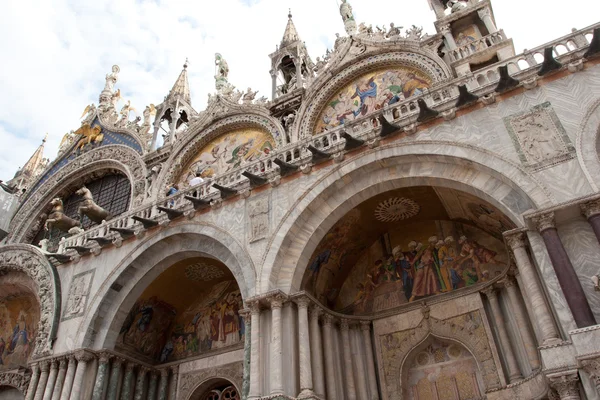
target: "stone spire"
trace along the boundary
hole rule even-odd
[[[188,64],[188,60],[187,57],[183,67],[183,69],[168,95],[167,100],[173,99],[177,97],[184,100],[191,105],[191,98],[189,86],[187,70]]]
[[[19,169],[12,180],[8,182],[8,185],[17,189],[27,189],[32,182],[41,174],[48,164],[48,159],[44,158],[44,149],[48,134],[46,134],[41,144],[22,168]]]
[[[292,19],[292,14],[290,8],[288,15],[288,22],[281,42],[280,47],[284,47],[296,41],[299,41],[300,39]]]

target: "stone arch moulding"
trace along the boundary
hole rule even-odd
[[[445,81],[452,76],[446,64],[438,56],[420,48],[411,49],[406,51],[388,52],[381,54],[368,54],[358,60],[354,60],[339,67],[337,71],[330,80],[311,85],[320,89],[308,94],[299,112],[299,137],[308,137],[312,135],[316,120],[329,100],[336,92],[354,79],[370,71],[387,67],[412,67],[420,70],[431,78],[432,86]]]
[[[230,269],[238,285],[244,301],[255,294],[255,274],[254,263],[242,245],[233,238],[225,231],[213,225],[190,222],[167,228],[141,242],[127,255],[120,262],[103,282],[90,302],[85,318],[81,322],[76,334],[75,342],[81,346],[99,349],[105,348],[112,349],[115,345],[118,333],[128,312],[147,286],[173,264],[186,258],[202,256],[219,260]],[[113,287],[122,287],[118,292]],[[103,317],[99,317],[101,312]]]
[[[39,249],[31,245],[21,244],[12,244],[0,247],[0,275],[12,271],[26,274],[35,284],[38,292],[34,294],[38,299],[40,306],[40,320],[38,324],[38,331],[35,341],[35,346],[31,358],[36,358],[46,356],[52,353],[52,348],[58,329],[61,306],[61,287],[60,280],[57,270],[46,258]]]
[[[599,191],[600,181],[596,177],[600,177],[600,97],[594,101],[592,106],[588,110],[584,118],[577,137],[576,144],[579,162],[587,178],[590,185],[594,191]]]
[[[242,387],[243,375],[243,366],[241,362],[238,362],[202,370],[185,373],[180,374],[178,393],[178,398],[186,400],[191,400],[191,396],[200,388],[208,384],[212,381],[219,380],[227,380],[241,393],[240,388]]]
[[[4,372],[0,373],[0,387],[5,386],[14,388],[21,392],[25,396],[30,380],[31,376],[24,374],[20,374],[13,371],[8,372]]]
[[[144,200],[146,181],[146,167],[139,154],[129,147],[121,145],[110,145],[95,149],[78,157],[57,172],[41,185],[37,189],[25,202],[17,212],[11,222],[10,229],[11,234],[9,238],[10,242],[25,242],[31,240],[40,227],[42,211],[51,200],[78,180],[83,179],[93,173],[101,170],[114,169],[121,171],[127,176],[131,183],[132,191],[131,195],[130,208],[140,205]]]
[[[190,128],[189,133],[173,151],[171,156],[165,164],[170,166],[162,170],[158,179],[159,184],[155,186],[153,195],[157,196],[160,189],[173,182],[176,178],[199,151],[217,137],[232,130],[243,128],[257,128],[269,132],[278,146],[283,146],[284,129],[280,122],[270,116],[267,109],[261,106],[253,105],[238,105],[219,98],[214,102],[218,105],[210,105],[206,112],[208,116],[201,118],[200,124]],[[215,122],[220,114],[224,117]],[[211,117],[214,113],[218,117]],[[220,103],[222,108],[218,107]]]
[[[482,150],[447,142],[424,141],[417,143],[391,144],[363,154],[357,158],[349,159],[332,170],[300,195],[274,231],[269,241],[260,272],[259,291],[263,293],[276,289],[289,293],[300,290],[300,284],[311,255],[320,241],[337,220],[363,201],[377,194],[402,187],[427,185],[451,188],[471,193],[497,207],[518,226],[525,226],[521,216],[525,211],[551,205],[556,202],[546,188],[534,178],[515,164]]]
[[[380,365],[380,373],[387,385],[385,389],[388,400],[398,400],[402,398],[403,387],[402,383],[406,376],[411,354],[424,342],[431,337],[457,343],[466,348],[473,356],[482,374],[486,391],[498,389],[502,386],[499,370],[495,360],[493,351],[489,344],[494,342],[487,335],[485,328],[481,325],[467,324],[466,316],[478,317],[481,321],[485,318],[478,309],[465,314],[453,317],[447,320],[439,320],[432,317],[424,318],[417,327],[401,332],[400,341],[392,351],[394,363],[386,363],[385,358]],[[379,341],[377,347],[381,348]],[[383,369],[387,366],[387,370]]]

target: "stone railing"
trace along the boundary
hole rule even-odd
[[[506,36],[502,30],[495,32],[476,40],[472,41],[457,48],[449,51],[448,55],[449,55],[451,61],[454,62],[459,61],[468,57],[475,53],[491,47],[500,43],[507,40]]]
[[[341,134],[346,133],[357,139],[362,140],[374,146],[380,136],[380,119],[382,115],[400,131],[411,135],[416,132],[420,110],[417,102],[421,98],[431,108],[447,119],[453,119],[457,99],[459,95],[458,86],[463,85],[489,105],[495,98],[495,89],[499,80],[498,67],[507,66],[513,77],[524,83],[537,79],[537,74],[543,61],[543,52],[545,48],[552,46],[558,54],[557,60],[564,65],[579,63],[583,54],[589,45],[594,28],[600,27],[598,23],[521,54],[479,70],[475,73],[448,81],[430,89],[424,93],[385,107],[357,120],[348,122],[344,125],[300,140],[275,150],[270,155],[220,175],[198,186],[186,189],[167,198],[161,198],[155,202],[123,214],[101,225],[93,227],[84,232],[65,239],[61,242],[58,252],[76,256],[75,250],[66,250],[70,246],[88,246],[90,239],[100,237],[113,240],[117,245],[124,236],[141,234],[145,229],[144,224],[132,217],[137,217],[152,221],[152,224],[165,224],[169,221],[167,209],[191,218],[194,214],[194,206],[189,197],[212,207],[220,207],[221,199],[220,192],[211,185],[215,183],[234,190],[240,194],[250,193],[251,185],[248,179],[241,174],[246,171],[265,179],[275,186],[279,183],[279,168],[274,161],[277,158],[296,167],[304,172],[309,172],[313,157],[307,146],[311,145],[339,160],[343,158],[345,142]],[[110,229],[115,228],[129,232],[120,233]],[[560,46],[565,47],[567,51],[561,51]],[[523,60],[527,61],[527,65],[521,65]]]

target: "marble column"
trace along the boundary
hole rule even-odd
[[[305,296],[295,299],[298,307],[298,329],[299,351],[300,375],[300,392],[297,397],[300,398],[305,398],[314,397],[311,358],[311,351],[308,314],[308,306],[310,302],[309,298]]]
[[[158,375],[157,371],[153,370],[151,371],[150,372],[150,378],[148,388],[147,400],[156,400],[157,390],[158,379]]]
[[[548,375],[550,386],[556,390],[558,394],[560,400],[581,400],[578,383],[579,379],[577,371],[574,371],[569,371],[570,373],[558,376]]]
[[[52,394],[51,399],[54,400],[60,400],[60,398],[66,374],[68,360],[63,357],[59,361],[58,373]]]
[[[67,373],[66,371],[65,379],[61,393],[60,400],[69,400],[71,393],[75,374],[77,365],[74,355],[69,355],[68,360]]]
[[[451,28],[449,24],[441,27],[440,30],[444,37],[449,50],[453,50],[457,48],[458,47],[452,34]]]
[[[41,361],[40,364],[41,373],[35,393],[34,400],[42,400],[44,395],[44,391],[48,381],[50,365],[49,361]]]
[[[537,326],[542,340],[542,344],[546,345],[555,342],[560,341],[558,332],[553,321],[553,317],[537,278],[537,274],[526,251],[526,243],[522,232],[505,235],[506,241],[513,253],[518,271],[522,278],[524,286],[521,288],[523,297],[529,300],[530,307],[533,319]]]
[[[137,374],[137,378],[135,386],[134,400],[143,400],[144,389],[144,385],[147,372],[148,372],[148,368],[141,366],[138,370]]]
[[[361,321],[361,329],[362,333],[363,341],[365,347],[367,367],[367,371],[369,394],[369,400],[379,400],[377,381],[371,336],[371,321]]]
[[[282,351],[282,325],[281,310],[283,305],[284,297],[281,295],[276,295],[270,298],[271,310],[271,343],[270,354],[271,358],[270,367],[270,395],[284,395],[282,375],[283,366]]]
[[[535,340],[528,325],[527,321],[528,319],[523,308],[520,300],[516,282],[514,277],[510,276],[506,276],[502,281],[506,289],[510,301],[511,309],[514,315],[520,335],[527,353],[529,363],[533,370],[538,370],[541,366],[536,344]]]
[[[244,330],[244,351],[243,370],[242,393],[242,398],[247,399],[249,394],[250,384],[250,373],[251,367],[250,363],[251,357],[251,313],[249,309],[239,310],[238,314],[243,318]]]
[[[160,370],[160,378],[158,392],[158,400],[167,400],[168,386],[168,382],[169,370],[166,368],[164,368]]]
[[[51,400],[58,372],[58,361],[53,359],[50,363],[50,370],[46,386],[44,391],[43,400]]]
[[[556,229],[553,212],[549,212],[533,218],[544,241],[559,282],[564,295],[578,327],[581,328],[596,325],[596,321],[575,270],[570,260]]]
[[[33,400],[36,391],[40,376],[40,367],[37,363],[31,365],[32,373],[32,375],[29,383],[27,392],[25,398],[25,400]]]
[[[323,342],[325,353],[325,367],[327,400],[335,400],[338,398],[337,394],[336,377],[335,370],[336,372],[333,345],[333,331],[332,333],[334,319],[331,315],[325,314],[323,318]]]
[[[169,399],[172,400],[177,400],[178,381],[179,373],[179,366],[173,366],[169,369],[171,369],[171,373],[170,392]]]
[[[132,389],[133,383],[133,379],[134,373],[135,363],[131,362],[127,362],[121,390],[121,394],[120,399],[123,400],[130,400],[132,395],[133,387]]]
[[[323,310],[319,307],[315,306],[311,308],[310,317],[310,326],[311,354],[313,378],[314,390],[318,398],[325,398],[325,386],[322,347],[321,336],[319,325],[319,317]]]
[[[108,373],[108,369],[111,355],[108,353],[100,353],[99,358],[99,363],[92,395],[92,400],[102,400],[105,383]]]
[[[253,399],[261,397],[261,388],[260,357],[260,317],[261,311],[259,302],[256,301],[251,304],[251,350],[250,361],[251,365],[250,372],[250,379],[249,398]]]
[[[487,29],[490,34],[497,32],[498,30],[493,21],[491,17],[491,12],[490,8],[486,7],[477,11],[479,16],[482,20]]]
[[[122,365],[125,360],[119,357],[112,357],[112,364],[110,376],[108,386],[106,400],[117,400],[119,382],[121,375],[122,369]]]
[[[491,308],[491,312],[494,318],[502,351],[505,356],[509,377],[510,383],[522,378],[513,350],[513,348],[508,335],[504,319],[497,295],[496,291],[493,287],[489,287],[484,290],[484,292],[488,299]]]
[[[598,199],[581,205],[581,210],[583,214],[586,218],[590,224],[596,236],[599,243],[600,243],[600,199]]]
[[[348,400],[356,400],[356,388],[354,378],[353,368],[353,364],[349,334],[349,323],[350,321],[346,319],[341,319],[340,324],[342,338],[343,350],[344,370],[345,384],[347,391],[346,395]]]
[[[75,356],[77,360],[77,366],[75,374],[73,381],[73,386],[71,391],[70,400],[80,400],[81,394],[83,387],[84,383],[84,379],[87,368],[88,363],[94,358],[94,354],[84,350],[82,350],[75,353]]]

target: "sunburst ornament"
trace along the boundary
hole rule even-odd
[[[408,219],[418,214],[420,210],[420,206],[413,200],[406,198],[400,198],[396,197],[385,200],[378,205],[375,211],[375,216],[377,220],[384,222],[393,222]]]

